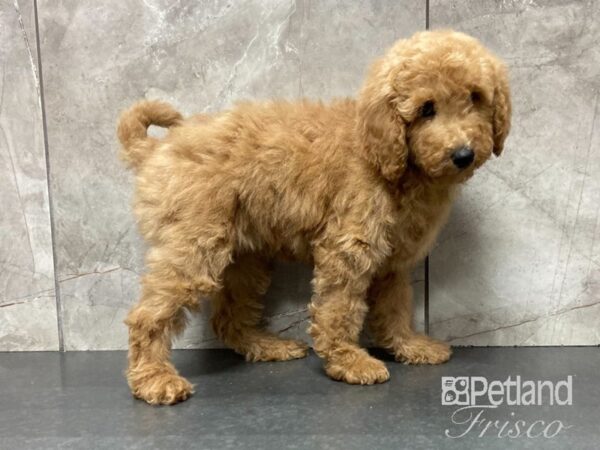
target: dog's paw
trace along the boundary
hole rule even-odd
[[[349,355],[342,359],[333,360],[328,362],[326,366],[326,372],[332,379],[352,384],[370,385],[387,381],[390,377],[389,371],[383,362],[371,356],[364,350],[359,353]]]
[[[447,344],[443,342],[424,335],[416,335],[404,341],[405,342],[394,351],[396,360],[408,364],[440,364],[449,360],[452,353],[451,347]]]
[[[193,386],[184,378],[174,373],[168,372],[160,372],[131,385],[133,395],[138,398],[143,400],[152,405],[171,405],[187,400],[193,393]]]
[[[286,340],[275,337],[268,339],[264,339],[250,346],[244,353],[247,361],[255,362],[264,361],[284,361],[302,358],[306,357],[308,353],[308,345],[301,341],[295,340]]]

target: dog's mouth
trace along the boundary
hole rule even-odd
[[[414,160],[409,160],[408,165],[413,172],[419,173],[436,183],[452,185],[453,184],[459,184],[464,182],[471,178],[475,172],[483,163],[475,160],[467,166],[463,167],[457,167],[451,160],[447,160],[435,166],[424,167]]]
[[[410,149],[407,165],[408,169],[414,173],[423,176],[437,184],[445,184],[450,185],[463,183],[472,177],[478,168],[482,166],[488,159],[492,152],[481,151],[481,147],[475,146],[461,146],[449,149],[440,150],[439,152],[432,151],[419,153],[417,149]]]

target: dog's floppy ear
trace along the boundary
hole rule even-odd
[[[395,111],[393,103],[394,95],[389,76],[384,68],[383,59],[373,65],[366,82],[359,96],[357,108],[357,132],[362,149],[365,153],[367,158],[381,174],[384,178],[391,182],[397,182],[406,168],[408,152],[406,141],[405,123]]]
[[[504,142],[510,131],[511,113],[511,106],[510,91],[508,81],[508,76],[506,68],[503,63],[497,62],[495,70],[496,77],[494,92],[493,106],[494,110],[493,115],[493,121],[494,143],[493,152],[497,157],[502,153]]]

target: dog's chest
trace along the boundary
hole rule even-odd
[[[396,201],[397,209],[397,219],[392,234],[393,253],[392,258],[402,265],[411,267],[424,258],[433,245],[438,234],[448,217],[454,195],[454,191],[418,186],[400,195]]]

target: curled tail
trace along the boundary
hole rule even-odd
[[[127,110],[122,113],[118,123],[117,134],[122,146],[120,157],[130,168],[137,169],[151,153],[156,145],[158,140],[147,135],[147,130],[150,125],[155,125],[167,128],[179,124],[183,118],[170,104],[158,101],[140,101]]]

